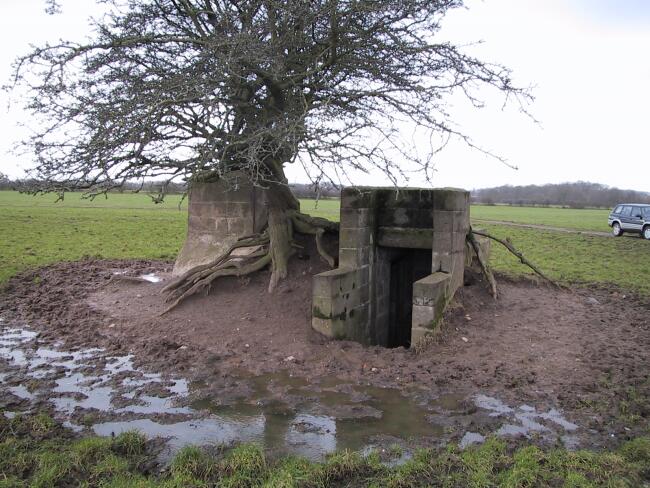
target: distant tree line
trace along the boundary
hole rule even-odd
[[[490,188],[478,189],[471,192],[472,202],[486,204],[504,204],[524,206],[563,206],[573,208],[583,208],[612,207],[618,203],[624,202],[629,203],[650,203],[650,193],[631,190],[623,190],[596,183],[582,182],[541,185],[513,186],[508,185]]]
[[[340,188],[329,183],[325,183],[317,186],[311,184],[291,183],[289,185],[294,195],[298,198],[309,198],[313,199],[322,198],[340,198]]]
[[[152,180],[143,182],[127,182],[118,190],[113,191],[126,192],[140,192],[148,194],[181,194],[187,191],[187,182],[164,182]],[[316,186],[309,184],[294,183],[289,185],[294,195],[298,198],[338,198],[340,195],[340,189],[331,184],[327,183]],[[33,181],[24,179],[12,180],[2,173],[0,173],[0,190],[19,190],[35,186]]]
[[[184,182],[164,182],[152,180],[143,182],[127,182],[117,191],[121,193],[124,192],[139,192],[151,194],[154,193],[175,194],[184,193],[188,185]],[[0,190],[9,190],[26,191],[35,187],[36,181],[32,179],[18,179],[12,180],[0,172]]]

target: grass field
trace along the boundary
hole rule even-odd
[[[471,212],[472,218],[516,223],[544,225],[578,230],[601,231],[608,232],[609,228],[607,224],[607,218],[610,210],[602,209],[568,209],[553,207],[514,207],[503,205],[488,206],[484,205],[472,205]]]
[[[173,259],[182,245],[186,230],[186,209],[178,209],[179,197],[172,197],[163,205],[154,205],[146,195],[119,194],[111,195],[108,199],[82,200],[76,195],[68,195],[65,201],[53,204],[55,197],[51,195],[33,197],[3,190],[0,194],[0,282],[4,281],[17,272],[29,268],[59,261],[76,260],[84,256],[92,256],[108,258],[140,258]]]
[[[646,295],[650,295],[650,242],[634,236],[627,236],[619,238],[608,238],[537,230],[494,225],[482,225],[489,233],[502,238],[509,237],[513,243],[529,260],[537,265],[551,277],[566,283],[587,284],[611,284]],[[492,267],[498,271],[513,275],[529,274],[529,270],[499,244],[492,243]]]
[[[154,205],[145,194],[111,194],[108,199],[84,200],[73,194],[67,196],[65,201],[55,204],[53,195],[33,197],[12,192],[0,192],[0,283],[24,269],[64,260],[75,260],[83,257],[173,259],[181,246],[186,232],[186,202],[179,208],[180,196],[170,195],[164,204]],[[634,291],[650,295],[650,243],[637,237],[605,238],[496,225],[480,224],[499,237],[511,237],[515,245],[552,277],[566,282],[585,283],[609,283]],[[491,220],[514,221],[525,223],[547,223],[557,226],[579,229],[603,230],[599,225],[606,221],[607,210],[574,210],[555,208],[531,208],[500,206],[473,206],[472,215]],[[338,200],[301,200],[304,212],[338,221],[339,205]],[[496,244],[493,248],[493,265],[496,270],[513,274],[527,273],[528,269]]]

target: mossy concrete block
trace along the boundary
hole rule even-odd
[[[369,227],[355,228],[340,228],[339,235],[339,239],[340,247],[347,248],[354,248],[368,246],[370,243],[370,237],[371,231]]]
[[[371,209],[363,208],[347,208],[341,207],[340,214],[340,229],[349,228],[356,228],[371,227],[373,222],[373,213]]]
[[[312,328],[316,331],[325,336],[332,339],[343,339],[345,336],[345,325],[343,321],[337,320],[327,319],[323,319],[316,317],[312,317]]]
[[[431,249],[433,244],[433,229],[393,227],[379,227],[377,234],[377,243],[381,246],[397,248],[422,249]]]
[[[415,305],[414,303],[412,311],[412,327],[430,327],[434,323],[435,319],[435,306],[419,305]]]
[[[350,209],[366,209],[375,207],[375,190],[371,187],[348,187],[341,190],[341,208]]]
[[[402,207],[409,208],[419,208],[432,207],[433,201],[433,194],[434,190],[430,188],[387,188],[375,188],[376,194],[377,205],[386,208],[398,208]]]
[[[433,226],[433,213],[431,208],[413,207],[398,207],[396,208],[380,208],[377,212],[377,216],[376,220],[378,226],[413,228],[422,228],[431,229]]]
[[[322,319],[332,319],[332,298],[323,296],[312,296],[312,316]]]
[[[364,246],[360,247],[346,248],[341,247],[339,250],[339,262],[341,266],[352,268],[358,268],[363,266],[369,264],[370,254],[369,246]]]
[[[312,282],[312,286],[313,296],[318,296],[331,298],[339,295],[342,290],[347,290],[348,284],[355,283],[355,278],[357,277],[356,270],[349,268],[338,268],[315,275]]]
[[[461,211],[469,208],[469,192],[460,189],[450,188],[442,188],[438,189],[434,189],[433,202],[433,208],[437,210]]]
[[[451,276],[447,273],[435,272],[417,281],[413,285],[413,303],[418,305],[427,306],[435,306],[441,297],[445,296],[451,282]]]
[[[436,210],[433,211],[433,227],[435,231],[442,232],[467,232],[469,228],[469,213],[466,209],[465,211],[459,210],[450,211],[446,210]]]

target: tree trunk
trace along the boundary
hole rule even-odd
[[[269,247],[269,251],[271,258],[271,276],[269,284],[269,292],[273,291],[280,280],[286,278],[288,270],[288,263],[289,259],[293,253],[292,242],[293,233],[291,220],[287,210],[275,207],[270,207],[269,212],[268,231],[270,242]]]
[[[317,249],[323,259],[333,268],[336,263],[334,257],[330,256],[324,248],[322,237],[325,232],[338,232],[338,224],[324,219],[311,217],[300,213],[299,203],[286,184],[276,183],[266,188],[265,193],[268,210],[268,224],[262,232],[241,238],[231,246],[220,256],[216,256],[209,263],[194,267],[166,286],[162,292],[167,294],[166,300],[172,303],[164,313],[170,311],[190,296],[200,293],[208,293],[214,280],[227,276],[243,276],[260,270],[269,265],[271,272],[268,290],[272,293],[280,281],[287,277],[289,260],[294,253],[294,233],[314,235]]]

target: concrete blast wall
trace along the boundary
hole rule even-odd
[[[192,182],[189,192],[188,227],[187,237],[174,265],[173,274],[179,275],[196,266],[207,263],[221,254],[240,237],[262,231],[267,222],[268,216],[265,191],[250,184],[246,177],[235,173],[216,182]]]
[[[445,307],[457,288],[462,286],[466,257],[466,235],[469,229],[469,193],[463,190],[447,189],[407,189],[355,187],[343,189],[341,199],[339,268],[315,276],[313,281],[312,328],[329,337],[354,340],[366,344],[389,346],[411,345],[436,329]]]

